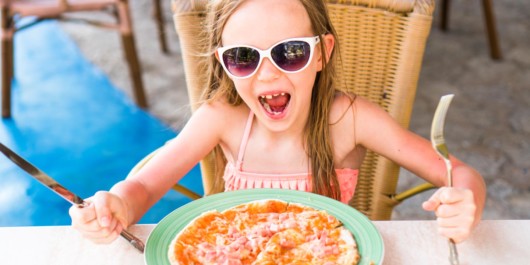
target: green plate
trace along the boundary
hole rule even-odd
[[[318,209],[325,210],[341,221],[347,229],[351,231],[355,237],[361,257],[360,264],[367,265],[373,261],[376,265],[382,262],[384,251],[383,241],[381,236],[371,221],[364,215],[353,208],[338,201],[319,195],[311,193],[298,191],[279,189],[250,189],[230,192],[225,192],[205,197],[187,204],[175,210],[161,220],[155,227],[147,239],[145,253],[145,263],[148,265],[159,265],[170,264],[167,255],[168,249],[171,242],[178,232],[182,229],[193,219],[205,211],[214,210],[222,211],[234,206],[251,201],[266,199],[278,199],[286,201],[300,203]]]

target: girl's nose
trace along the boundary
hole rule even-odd
[[[259,81],[265,81],[263,82],[271,81],[276,79],[280,77],[281,72],[268,58],[264,58],[264,59],[259,68],[257,71],[257,77]]]

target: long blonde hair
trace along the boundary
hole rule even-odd
[[[320,44],[324,67],[317,75],[312,91],[311,106],[307,125],[305,131],[305,148],[310,161],[312,180],[312,192],[340,200],[340,190],[335,170],[330,132],[330,111],[336,92],[333,82],[335,74],[335,53],[337,53],[338,43],[335,39],[335,47],[330,57],[326,58],[325,46]],[[244,103],[235,88],[233,83],[213,54],[216,49],[221,46],[221,38],[224,27],[229,17],[246,0],[219,0],[210,2],[206,26],[209,44],[208,71],[209,75],[203,97],[204,101],[213,101],[223,97],[232,105],[237,105]],[[325,3],[321,0],[299,0],[307,11],[311,24],[312,30],[315,35],[326,34],[332,34],[336,37],[336,32],[331,24]],[[222,175],[226,161],[219,158],[223,154],[218,146],[214,151],[217,158],[216,169],[216,181],[213,193],[223,190]]]

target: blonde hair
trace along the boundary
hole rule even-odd
[[[319,45],[323,59],[323,69],[318,73],[312,90],[311,105],[308,121],[305,131],[305,148],[310,161],[312,180],[312,192],[340,200],[340,189],[335,170],[330,132],[330,111],[336,92],[333,82],[335,74],[335,54],[339,45],[335,39],[335,47],[330,57],[326,58],[326,51],[324,45]],[[203,97],[204,101],[213,101],[224,97],[229,104],[236,105],[243,103],[235,88],[233,83],[213,54],[217,48],[221,46],[221,38],[224,27],[229,17],[246,0],[219,0],[210,2],[206,28],[209,43],[208,52],[209,56],[207,61],[209,75]],[[307,11],[311,24],[312,30],[315,35],[330,34],[337,35],[331,23],[325,3],[321,0],[299,0]],[[226,160],[218,158],[222,153],[218,146],[215,151],[217,159],[216,169],[216,179],[213,192],[218,192],[223,190],[222,176]]]

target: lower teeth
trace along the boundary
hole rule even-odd
[[[271,109],[269,104],[265,103],[263,105],[268,112],[274,115],[278,115],[282,113],[280,112],[274,111]]]

